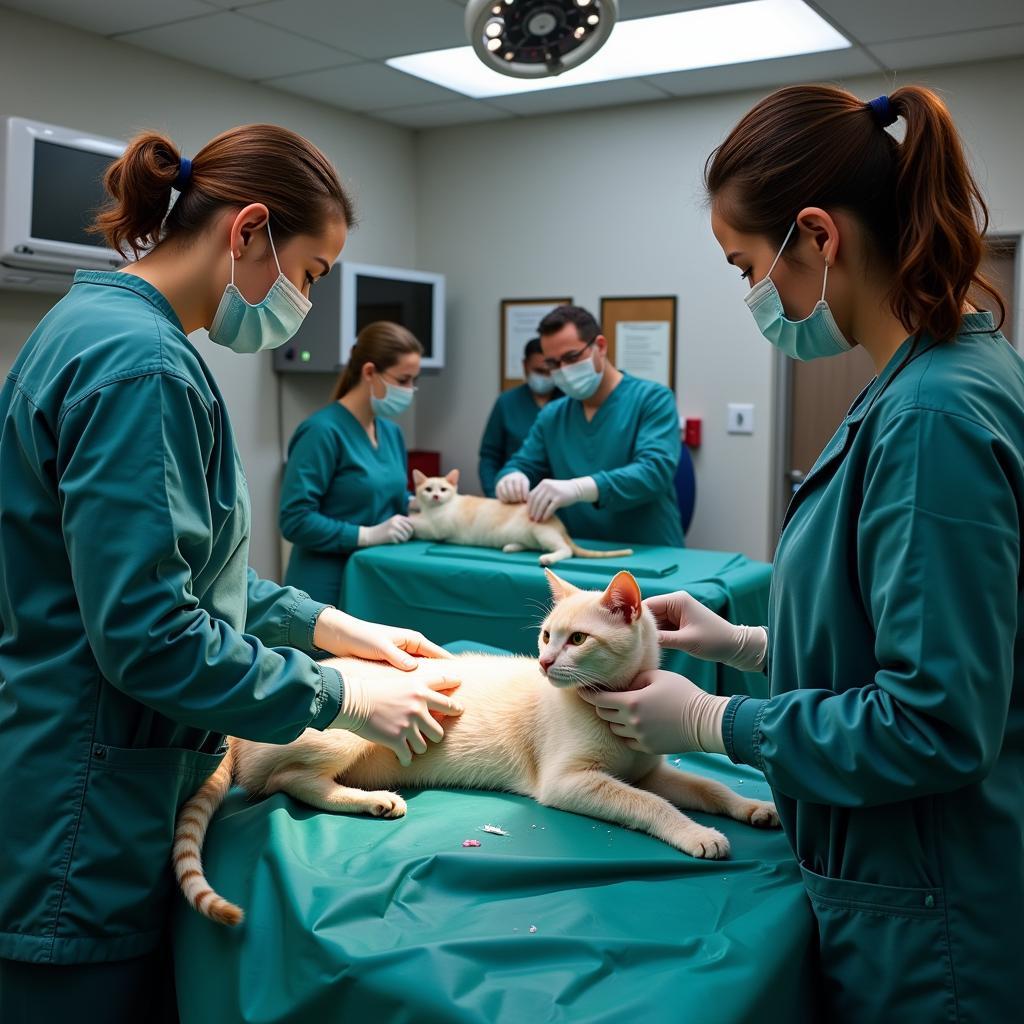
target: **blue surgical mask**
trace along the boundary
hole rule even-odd
[[[794,221],[765,278],[749,291],[745,300],[763,336],[786,355],[804,361],[840,354],[852,347],[836,324],[825,298],[828,264],[826,259],[821,298],[807,318],[794,322],[786,317],[780,296],[770,276],[796,226]]]
[[[593,356],[587,358],[552,371],[551,377],[555,385],[571,398],[584,401],[592,396],[597,390],[600,385],[603,375],[595,369]]]
[[[208,333],[211,341],[239,353],[254,353],[261,350],[277,348],[293,337],[311,307],[311,302],[281,271],[268,224],[267,231],[279,275],[263,299],[255,304],[248,303],[234,284],[235,259],[231,255],[231,282],[226,286]]]
[[[384,398],[378,398],[371,393],[371,408],[374,415],[391,418],[399,416],[407,410],[412,403],[416,389],[415,387],[403,387],[389,383],[383,380],[386,389]]]
[[[538,374],[540,373],[532,372],[527,375],[527,383],[531,391],[538,396],[543,396],[551,393],[555,388],[556,384],[550,375]]]

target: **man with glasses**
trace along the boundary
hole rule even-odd
[[[680,429],[674,396],[668,387],[621,373],[607,356],[607,342],[595,318],[582,307],[561,306],[546,316],[539,326],[542,349],[553,379],[569,400],[552,403],[540,412],[524,443],[498,475],[496,497],[507,503],[527,502],[531,519],[542,522],[558,512],[573,538],[682,547],[684,541],[673,481],[680,454]]]
[[[524,384],[500,394],[491,412],[480,445],[478,471],[483,492],[488,497],[494,497],[497,476],[512,455],[519,449],[533,425],[540,411],[553,399],[561,397],[561,393],[556,387],[538,338],[533,338],[525,346],[523,360]]]

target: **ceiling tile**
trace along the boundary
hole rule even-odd
[[[374,114],[376,118],[411,128],[422,129],[496,120],[513,117],[509,113],[479,101],[467,99],[443,104],[427,104],[379,111]]]
[[[364,62],[334,69],[273,79],[266,83],[272,87],[357,111],[370,111],[435,102],[453,101],[466,98],[459,94],[378,63]]]
[[[208,67],[249,80],[255,80],[341,65],[356,60],[353,56],[282,30],[253,21],[239,14],[223,12],[118,37],[121,41],[153,50],[175,58]]]
[[[842,32],[845,28],[860,42],[866,44],[917,37],[925,33],[965,32],[1024,22],[1024,2],[1020,0],[896,0],[815,0],[815,5],[832,18]]]
[[[969,62],[977,60],[1024,55],[1024,24],[1005,28],[981,30],[877,44],[870,47],[871,52],[887,67],[895,71],[938,65]]]
[[[501,109],[520,115],[528,116],[590,108],[666,99],[665,93],[646,83],[635,79],[622,79],[614,81],[562,88],[545,91],[490,98],[488,102]]]
[[[80,0],[3,0],[3,6],[103,35],[128,32],[165,24],[184,18],[211,13],[211,7],[202,0],[106,0],[102,3],[84,3]]]
[[[245,10],[248,17],[297,32],[366,58],[381,58],[468,44],[463,27],[464,12],[446,0],[357,0],[273,0]]]
[[[841,50],[679,72],[649,77],[644,80],[674,95],[683,96],[735,91],[756,88],[767,88],[803,82],[830,81],[863,74],[881,73],[880,67],[868,54],[855,47]]]
[[[619,0],[619,20],[628,20],[637,18],[657,16],[691,10],[719,6],[723,6],[733,3],[742,2],[742,0]]]

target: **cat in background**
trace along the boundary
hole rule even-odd
[[[418,511],[410,514],[416,538],[421,540],[448,541],[458,544],[498,548],[507,553],[538,549],[546,553],[539,558],[539,564],[549,566],[569,557],[594,558],[628,557],[633,554],[632,549],[600,551],[582,548],[571,539],[563,523],[555,515],[542,523],[530,520],[526,503],[506,504],[499,500],[458,494],[459,469],[455,469],[443,477],[428,477],[417,469],[413,471]]]
[[[398,818],[406,814],[406,804],[394,787],[449,787],[503,790],[531,797],[543,804],[643,831],[696,858],[726,858],[730,843],[721,832],[692,821],[678,807],[720,814],[760,827],[778,827],[779,819],[772,803],[742,797],[721,783],[672,768],[663,757],[631,750],[578,694],[585,689],[625,690],[638,673],[657,668],[660,654],[655,620],[642,604],[640,589],[630,573],[618,572],[605,591],[582,591],[546,570],[554,604],[539,633],[539,658],[466,654],[444,663],[445,675],[462,680],[457,694],[464,714],[444,721],[445,737],[403,768],[391,750],[339,729],[306,730],[295,742],[281,746],[230,738],[228,754],[215,772],[180,810],[172,860],[182,892],[195,910],[220,923],[235,925],[242,920],[242,910],[215,893],[203,874],[201,851],[208,824],[234,781],[253,798],[281,792],[321,810]],[[390,666],[347,658],[328,659],[345,677],[362,676],[370,684],[401,671]]]

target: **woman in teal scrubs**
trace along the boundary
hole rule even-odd
[[[480,446],[478,471],[483,492],[486,497],[494,497],[497,476],[504,466],[521,446],[541,410],[551,401],[562,396],[556,386],[544,355],[539,338],[532,338],[525,347],[523,361],[524,383],[500,394],[488,419]]]
[[[206,327],[211,341],[243,354],[284,344],[308,311],[310,285],[329,271],[344,243],[353,210],[332,166],[315,145],[273,125],[250,125],[218,135],[189,162],[168,139],[152,132],[134,140],[106,174],[113,204],[96,221],[111,246],[138,258],[121,272],[83,272],[27,340],[0,392],[0,943],[0,1018],[4,1023],[176,1021],[169,947],[161,944],[174,894],[170,858],[177,809],[220,764],[224,733],[272,743],[288,743],[308,728],[344,727],[389,746],[404,763],[443,734],[430,712],[457,713],[444,674],[417,667],[416,655],[445,655],[417,633],[361,622],[292,589],[261,579],[247,566],[251,506],[224,396],[187,334]],[[323,650],[385,660],[411,671],[405,682],[371,692],[309,656]]]
[[[787,513],[775,560],[768,629],[730,625],[683,593],[650,601],[666,644],[747,669],[766,666],[770,698],[712,696],[669,672],[643,674],[624,695],[598,694],[592,700],[614,731],[646,751],[714,750],[763,770],[772,789],[818,925],[822,1021],[988,1021],[1020,1020],[1021,923],[1024,919],[1024,598],[1021,537],[1024,512],[1024,363],[977,304],[987,292],[1001,312],[1002,303],[979,273],[987,214],[949,113],[934,93],[910,86],[866,104],[838,88],[805,86],[781,90],[750,110],[707,163],[713,229],[728,259],[752,287],[746,300],[764,337],[792,357],[811,360],[863,345],[877,370],[802,484]],[[885,129],[899,118],[905,124],[901,143]]]
[[[407,460],[403,435],[392,419],[410,407],[420,369],[422,347],[409,330],[393,322],[369,323],[359,334],[345,370],[340,375],[329,404],[300,425],[290,443],[281,494],[279,524],[283,536],[293,544],[285,582],[328,604],[342,605],[342,572],[349,554],[357,548],[410,540],[413,530],[408,513]]]

